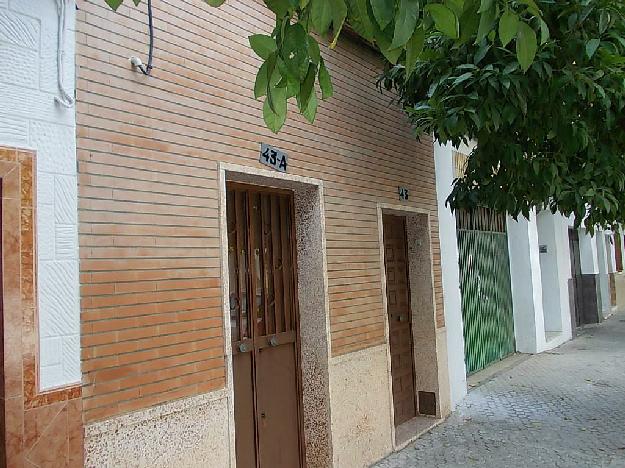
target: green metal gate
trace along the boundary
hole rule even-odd
[[[472,212],[456,212],[459,253],[460,282],[465,348],[465,359],[468,374],[483,368],[515,351],[514,330],[507,236],[505,226],[505,215],[501,215],[484,208],[480,208]]]

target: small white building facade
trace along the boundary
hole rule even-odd
[[[528,220],[522,216],[515,220],[508,216],[501,234],[507,236],[507,254],[510,276],[511,309],[514,340],[509,350],[524,353],[540,353],[554,348],[574,337],[577,328],[585,324],[601,322],[614,312],[619,298],[623,298],[620,285],[625,283],[621,275],[623,252],[622,234],[599,230],[591,237],[584,228],[575,229],[573,219],[546,211],[533,211]],[[498,342],[510,326],[504,314],[493,322],[492,313],[487,311],[489,302],[498,301],[497,308],[506,308],[506,301],[501,302],[502,291],[489,292],[487,275],[501,276],[494,265],[505,260],[505,256],[491,261],[490,269],[481,267],[474,251],[468,255],[464,246],[462,213],[453,213],[445,203],[453,184],[472,148],[467,146],[456,148],[435,143],[436,176],[440,226],[441,254],[448,345],[451,400],[454,407],[467,393],[467,374],[497,361],[497,356],[490,352],[490,358],[477,365],[471,361],[474,354],[485,353],[484,348],[501,346]],[[467,290],[475,287],[475,282],[465,280],[481,268],[477,292]],[[479,334],[475,330],[476,314],[491,315],[490,319],[478,323]],[[481,236],[490,235],[491,227],[478,227]],[[493,256],[495,251],[487,251],[486,256]],[[478,300],[472,300],[477,293]]]

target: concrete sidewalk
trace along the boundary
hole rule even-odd
[[[505,468],[520,467],[625,467],[625,314],[618,314],[599,325],[586,327],[577,338],[552,351],[531,357],[472,390],[449,419],[401,451],[391,455],[375,466],[379,468],[404,467],[458,467],[471,466]]]

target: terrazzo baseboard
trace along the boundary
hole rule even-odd
[[[85,427],[85,467],[148,467],[152,468],[181,466],[188,467],[226,467],[230,464],[229,447],[228,408],[226,390],[218,391],[179,400],[94,423]]]

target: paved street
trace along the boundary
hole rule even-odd
[[[512,369],[503,372],[472,391],[448,420],[401,451],[390,456],[378,464],[377,468],[406,467],[450,467],[471,466],[504,468],[519,467],[625,467],[625,314],[617,314],[601,325],[587,327],[578,338],[550,352],[530,357]]]

